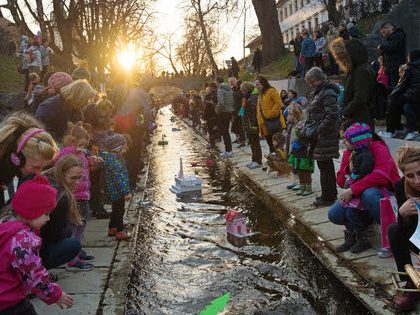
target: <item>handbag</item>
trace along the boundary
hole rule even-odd
[[[263,117],[266,129],[267,129],[268,134],[272,135],[282,130],[282,128],[280,120],[280,114],[277,116],[273,118],[267,119],[264,115],[261,106],[260,107],[260,112],[262,117]]]
[[[380,199],[380,212],[381,228],[382,248],[389,248],[388,229],[389,225],[396,222],[398,217],[398,206],[396,198],[394,195],[390,195],[384,188],[383,190],[384,198]]]
[[[316,139],[317,141],[318,133],[317,131],[320,124],[320,122],[313,120],[309,121],[307,121],[303,127],[301,133],[301,138],[305,140],[310,143],[313,143]]]

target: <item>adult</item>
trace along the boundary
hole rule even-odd
[[[242,83],[235,78],[236,77],[232,77],[228,80],[234,94],[234,109],[232,123],[231,131],[236,134],[236,139],[232,142],[236,144],[238,148],[245,146],[246,138],[242,122],[242,117],[238,116],[242,105],[243,95],[240,88],[241,84]]]
[[[287,103],[288,99],[289,95],[288,97],[288,92],[285,90],[281,90],[280,93],[280,97],[283,104],[283,109],[282,107],[283,111],[288,104]]]
[[[32,45],[27,49],[28,61],[28,67],[29,73],[35,73],[40,74],[42,70],[42,58],[40,49],[41,41],[41,36],[37,35],[35,35],[33,39]]]
[[[204,103],[203,118],[207,124],[207,130],[209,134],[209,144],[206,149],[216,149],[215,143],[217,131],[216,132],[217,124],[217,115],[215,109],[217,102],[217,86],[215,82],[209,82],[206,87],[206,93],[204,99]]]
[[[40,253],[44,265],[46,269],[52,269],[70,261],[80,254],[81,248],[80,241],[71,237],[72,233],[71,225],[82,225],[82,220],[73,194],[76,187],[83,175],[83,163],[76,155],[67,155],[58,160],[52,169],[48,170],[45,174],[48,178],[52,186],[57,189],[57,204],[55,209],[50,215],[50,220],[41,230],[42,245]]]
[[[217,90],[217,104],[215,109],[218,116],[218,129],[220,134],[223,138],[225,149],[221,154],[222,158],[227,158],[232,156],[232,146],[229,128],[232,115],[234,111],[234,95],[232,90],[228,83],[224,83],[224,79],[221,77],[216,78]]]
[[[257,116],[260,133],[266,140],[269,147],[270,153],[274,153],[275,149],[273,145],[273,134],[286,128],[285,119],[281,110],[282,108],[282,103],[278,91],[270,85],[266,77],[259,75],[256,80],[256,86],[259,91],[257,111]]]
[[[324,206],[330,206],[335,202],[337,195],[335,171],[333,159],[339,157],[339,134],[336,121],[337,121],[338,110],[337,97],[339,90],[335,84],[326,80],[327,77],[320,68],[314,66],[306,75],[305,79],[312,89],[312,101],[308,106],[306,112],[307,118],[304,125],[302,135],[306,137],[312,148],[309,152],[313,151],[313,159],[317,161],[317,164],[320,171],[321,195],[314,201],[313,205],[317,207]]]
[[[253,57],[252,64],[256,73],[260,74],[261,73],[262,59],[262,53],[260,49],[258,47],[255,52]]]
[[[294,62],[296,72],[297,70],[300,74],[301,68],[301,66],[299,62],[299,58],[301,53],[303,39],[300,32],[298,31],[297,30],[295,38],[290,41],[289,44],[293,46]]]
[[[328,24],[329,29],[326,36],[326,46],[328,50],[329,59],[331,71],[332,76],[333,75],[338,75],[339,71],[339,68],[329,48],[332,43],[338,36],[339,35],[337,30],[334,24],[331,20]]]
[[[393,101],[401,102],[403,105],[404,111],[406,118],[406,128],[408,132],[405,139],[409,141],[414,140],[419,136],[419,132],[417,130],[417,118],[420,113],[420,49],[414,49],[409,53],[407,66],[398,84],[391,93],[390,98]]]
[[[50,134],[40,128],[41,124],[28,114],[22,113],[15,113],[5,118],[0,127],[0,188],[5,185],[8,185],[16,175],[20,178],[34,174],[40,173],[45,166],[48,165],[58,150],[54,141]],[[0,196],[0,206],[4,205],[4,195],[2,190]]]
[[[368,54],[366,49],[362,42],[356,39],[352,39],[345,41],[341,38],[338,38],[330,44],[330,49],[340,67],[346,74],[343,102],[342,109],[343,119],[352,122],[363,122],[369,124],[372,130],[374,130],[374,122],[371,110],[375,94],[376,80],[368,62]]]
[[[28,36],[24,35],[22,35],[20,41],[18,53],[18,56],[20,61],[21,73],[24,74],[25,78],[24,91],[26,92],[28,89],[29,83],[29,79],[28,58],[27,52],[28,46]]]
[[[47,99],[40,104],[35,114],[36,117],[46,126],[46,130],[51,133],[58,142],[61,142],[66,130],[68,121],[75,123],[83,120],[82,108],[88,104],[96,96],[96,92],[85,80],[78,80],[60,89],[62,90],[56,95]]]
[[[240,111],[243,116],[243,122],[245,131],[251,147],[252,157],[252,162],[248,166],[251,170],[262,166],[262,152],[260,143],[259,132],[259,127],[257,117],[258,90],[254,85],[248,82],[244,82],[246,83],[242,83],[240,88],[243,95],[245,99],[243,110]]]
[[[385,22],[380,26],[380,31],[385,38],[386,39],[385,43],[381,44],[377,48],[379,52],[384,58],[384,62],[385,74],[387,74],[389,78],[389,82],[391,87],[395,87],[397,85],[399,77],[399,66],[405,63],[406,57],[406,35],[404,31],[400,26],[396,26],[390,22]]]
[[[406,146],[397,149],[397,164],[404,176],[395,186],[396,197],[399,209],[397,223],[391,224],[388,228],[388,238],[398,271],[404,272],[404,266],[412,263],[410,252],[411,250],[418,254],[419,249],[409,240],[416,230],[418,218],[418,212],[415,200],[420,197],[420,178],[418,174],[420,173],[420,148],[413,146]],[[420,294],[416,292],[406,292],[397,294],[394,300],[394,305],[397,311],[405,312],[415,309],[416,303],[420,298]],[[410,277],[404,275],[400,275],[400,281],[406,281],[405,289],[417,289]]]
[[[301,78],[305,78],[304,77],[308,70],[312,68],[313,66],[316,53],[316,47],[315,42],[311,37],[308,29],[304,29],[302,33],[303,39],[301,53],[301,57],[303,60],[299,61],[304,64],[301,70]]]
[[[232,75],[230,76],[237,78],[238,78],[239,72],[240,70],[239,65],[237,61],[234,57],[231,57],[231,69]]]
[[[44,78],[49,69],[50,59],[49,57],[50,49],[48,45],[48,39],[46,38],[42,38],[42,42],[39,47],[41,54],[42,71],[41,72],[41,80],[44,80]]]
[[[350,184],[341,194],[341,201],[336,202],[328,211],[328,218],[332,223],[345,226],[344,235],[344,243],[337,247],[337,251],[346,251],[350,249],[354,246],[353,252],[360,252],[370,247],[367,235],[367,226],[373,220],[380,225],[380,199],[384,198],[383,190],[393,191],[395,183],[400,179],[397,167],[386,143],[374,133],[371,132],[371,139],[368,148],[373,158],[373,171],[362,178]],[[352,153],[355,149],[355,143],[361,139],[356,138],[343,141],[347,148],[343,153],[341,161],[340,167],[337,173],[337,183],[340,187],[345,188],[347,179],[351,176],[350,163]],[[342,201],[348,202],[354,198],[360,198],[364,208],[363,212],[348,206],[344,206]],[[341,132],[344,137],[346,130],[350,127],[350,123],[346,122],[342,125]]]
[[[322,69],[324,68],[323,55],[326,44],[326,40],[320,31],[315,31],[313,35],[314,40],[315,42],[316,50],[316,54],[314,60],[314,65]]]

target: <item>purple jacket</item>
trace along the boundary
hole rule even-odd
[[[73,154],[79,156],[83,163],[83,177],[80,181],[75,190],[74,195],[77,200],[83,200],[88,201],[90,198],[90,187],[89,166],[89,162],[87,154],[83,151],[73,146],[68,146],[62,148],[55,159],[55,161],[59,160],[62,157],[69,154]]]
[[[62,294],[62,290],[58,284],[51,282],[50,277],[47,271],[42,265],[39,255],[39,251],[41,244],[41,239],[27,225],[20,221],[9,221],[0,224],[0,312],[14,306],[26,298],[28,293],[32,293],[49,305],[58,301]]]

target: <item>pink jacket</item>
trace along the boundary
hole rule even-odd
[[[87,154],[83,151],[73,146],[68,146],[62,148],[55,159],[55,161],[59,160],[62,157],[69,154],[74,154],[80,157],[83,163],[83,179],[81,179],[75,190],[74,195],[77,200],[86,200],[86,201],[90,199],[90,187],[89,166],[89,162]]]
[[[369,188],[385,188],[393,192],[394,185],[400,178],[397,167],[386,144],[382,141],[372,141],[370,148],[373,154],[375,162],[374,170],[370,174],[350,185],[351,190],[356,197],[360,197],[363,191]],[[340,166],[340,167],[337,173],[337,183],[340,187],[344,188],[346,180],[346,175],[350,175],[349,164],[351,153],[349,150],[344,150]]]
[[[62,294],[62,291],[59,285],[50,281],[50,277],[46,269],[42,266],[39,251],[42,240],[27,225],[20,221],[9,221],[0,224],[0,312],[14,306],[26,298],[28,293],[32,293],[49,305],[58,301]]]
[[[389,87],[389,78],[387,74],[385,74],[385,72],[384,67],[381,67],[378,72],[377,78],[377,82],[382,84],[386,87]]]

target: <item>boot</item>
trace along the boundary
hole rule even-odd
[[[371,247],[367,236],[366,229],[365,230],[358,232],[355,233],[356,239],[356,243],[351,247],[350,251],[353,253],[361,253],[365,251]]]
[[[344,230],[344,243],[336,247],[336,251],[340,253],[341,252],[345,252],[350,250],[355,244],[356,243],[356,239],[355,234],[346,230]]]
[[[313,193],[312,191],[312,187],[311,182],[310,184],[306,184],[305,186],[305,190],[303,191],[302,196],[308,196],[312,194]]]
[[[299,185],[300,189],[296,194],[298,196],[304,195],[302,194],[304,193],[306,189],[306,185],[305,184],[301,184]],[[294,188],[293,190],[295,190]]]

